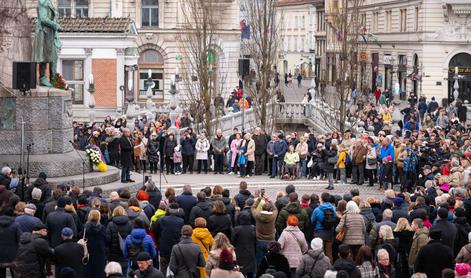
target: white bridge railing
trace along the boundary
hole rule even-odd
[[[271,103],[267,105],[267,119],[276,121],[274,123],[293,124],[304,124],[315,132],[324,134],[334,130],[338,130],[340,122],[339,121],[339,111],[328,106],[326,103],[319,100],[315,100],[306,104],[298,102]],[[242,111],[234,113],[229,112],[224,116],[213,120],[212,125],[215,129],[220,128],[225,136],[232,134],[233,128],[237,127],[240,130],[242,130]],[[254,107],[249,109],[245,110],[245,122],[244,126],[246,131],[260,125]]]

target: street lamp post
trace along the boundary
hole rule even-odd
[[[96,105],[94,94],[95,91],[94,84],[93,74],[90,74],[89,81],[89,88],[88,90],[90,94],[89,103],[88,105],[90,110],[89,111],[89,115],[90,125],[92,125],[95,120],[95,111],[94,109]]]

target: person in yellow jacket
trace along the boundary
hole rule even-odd
[[[387,108],[385,108],[383,113],[382,116],[383,122],[386,124],[388,124],[392,123],[392,116],[390,110]]]
[[[347,151],[349,150],[342,144],[340,144],[339,147],[339,153],[338,157],[337,166],[339,170],[340,174],[340,179],[341,181],[344,185],[347,184],[346,169]]]
[[[150,226],[151,225],[159,219],[165,216],[166,214],[166,206],[164,202],[162,201],[161,200],[159,207],[151,218],[150,222]]]
[[[293,179],[296,175],[297,164],[300,160],[299,154],[295,151],[294,145],[290,145],[288,149],[288,153],[287,151],[284,158],[285,166],[285,170],[289,175],[289,179]]]
[[[200,246],[202,252],[206,262],[209,256],[209,252],[214,242],[214,240],[210,232],[206,227],[207,222],[203,217],[199,217],[195,219],[195,229],[193,229],[192,237],[192,241]],[[204,267],[199,267],[200,273],[200,278],[207,278],[209,277]]]

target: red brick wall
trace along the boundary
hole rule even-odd
[[[92,69],[94,78],[96,107],[117,107],[116,96],[116,86],[117,82],[116,67],[116,59],[92,59]]]

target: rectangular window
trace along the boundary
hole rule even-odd
[[[407,9],[401,9],[400,12],[400,32],[406,32],[407,30]]]
[[[391,19],[392,13],[390,10],[385,12],[385,19],[384,32],[391,32]]]
[[[84,80],[84,73],[83,64],[84,64],[83,60],[62,60],[62,70],[63,76],[66,82],[72,90],[72,100],[73,104],[83,104],[84,88],[85,83]]]
[[[305,46],[305,40],[303,36],[302,38],[301,36],[300,41],[301,39],[299,51],[302,52],[304,52]]]
[[[299,27],[298,16],[295,16],[294,27],[294,28],[298,28]]]
[[[302,16],[301,19],[300,24],[300,28],[303,29],[305,28],[305,16]]]
[[[78,17],[88,17],[88,0],[76,0],[75,5],[75,16]]]
[[[58,9],[59,17],[69,17],[71,16],[72,6],[71,0],[59,0],[58,3]]]
[[[419,7],[415,7],[414,12],[414,23],[415,21],[414,27],[415,31],[418,31],[419,29]]]
[[[297,51],[298,49],[298,37],[293,37],[294,43],[294,47],[293,51]]]
[[[163,70],[161,69],[151,69],[151,77],[155,84],[153,88],[152,89],[153,96],[151,97],[154,99],[163,99],[164,95],[163,94],[164,81],[163,80]],[[146,82],[148,78],[148,73],[149,69],[140,69],[139,74],[140,72],[139,79],[139,94],[140,98],[145,98],[147,93],[147,87],[148,89]]]
[[[141,19],[142,17],[141,23],[142,27],[158,27],[159,25],[159,7],[158,0],[143,0],[142,3],[142,10]]]
[[[374,32],[378,32],[379,18],[379,14],[378,12],[374,12],[373,14],[372,31]]]
[[[361,22],[360,26],[363,27],[367,26],[366,25],[366,13],[362,13],[361,16],[360,20]]]

